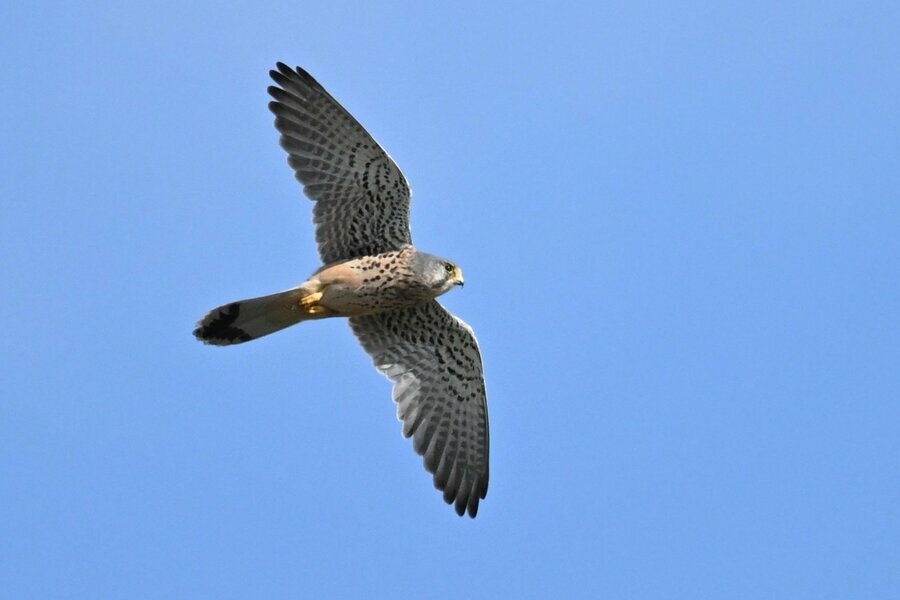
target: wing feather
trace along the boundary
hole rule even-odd
[[[277,85],[267,88],[273,100],[268,106],[275,116],[275,126],[281,134],[280,144],[288,154],[288,161],[308,197],[315,201],[314,216],[319,253],[325,264],[398,249],[411,243],[409,220],[410,188],[399,167],[353,116],[340,105],[316,80],[300,67],[292,69],[281,62],[270,74]]]
[[[434,484],[460,516],[468,512],[472,518],[477,514],[479,500],[486,497],[489,474],[489,438],[487,404],[482,362],[476,339],[470,327],[447,311],[435,300],[420,306],[350,319],[351,327],[377,368],[394,382],[393,398],[397,404],[398,417],[403,423],[403,436],[413,438],[413,449],[420,455],[427,470],[434,475]]]

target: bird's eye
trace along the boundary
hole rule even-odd
[[[453,264],[449,263],[444,263],[444,267],[447,273],[450,274],[454,272],[455,268]]]

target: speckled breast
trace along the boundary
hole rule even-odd
[[[356,316],[409,307],[434,299],[434,293],[418,280],[411,268],[411,258],[416,249],[407,247],[400,250],[364,257],[325,267],[316,274],[324,289],[321,304],[346,316]]]

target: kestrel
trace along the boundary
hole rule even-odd
[[[488,488],[489,462],[489,434],[485,384],[480,353],[472,328],[441,306],[435,298],[464,283],[461,269],[451,261],[419,251],[412,243],[409,221],[411,190],[399,167],[365,129],[306,71],[280,63],[269,73],[277,85],[268,88],[280,142],[305,194],[313,201],[318,249],[323,265],[299,286],[271,295],[228,303],[210,311],[198,324],[193,334],[206,344],[224,346],[250,341],[303,321],[334,317],[348,317],[350,326],[378,370],[394,382],[393,395],[404,437],[413,437],[413,446],[448,504],[454,504],[457,514],[475,517]]]

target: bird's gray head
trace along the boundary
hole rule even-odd
[[[418,279],[437,296],[446,292],[456,285],[464,285],[462,271],[456,264],[449,260],[425,253],[417,251],[411,261],[412,269]]]

